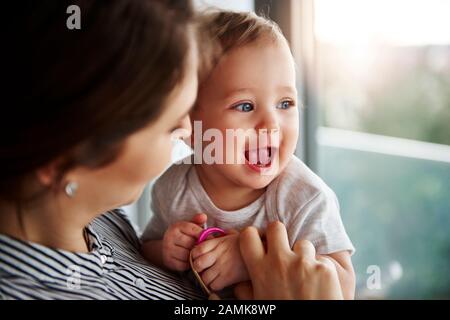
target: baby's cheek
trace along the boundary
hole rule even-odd
[[[280,153],[280,164],[282,165],[286,163],[291,157],[294,153],[297,145],[298,135],[298,129],[294,128],[288,128],[290,129],[283,130],[283,136]]]
[[[291,148],[295,149],[295,147],[297,143],[299,132],[299,125],[298,121],[290,121],[283,129],[283,139],[285,144],[287,145]]]

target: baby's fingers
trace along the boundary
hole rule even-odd
[[[219,276],[219,270],[213,266],[213,267],[210,268],[204,271],[201,276],[203,281],[204,282],[206,286],[210,287],[211,283]],[[215,290],[217,290],[218,289],[212,288],[210,289]]]
[[[182,222],[184,223],[180,223],[178,227],[181,232],[188,236],[198,238],[198,237],[203,230],[203,228],[196,224],[189,222]]]
[[[187,262],[189,258],[189,250],[185,249],[185,248],[178,246],[175,245],[170,248],[171,251],[170,254],[172,257],[177,259],[178,260],[183,261],[187,263]]]
[[[223,289],[229,285],[231,285],[230,281],[224,274],[220,274],[220,271],[219,273],[215,278],[209,285],[210,289],[214,291],[219,291]]]
[[[196,242],[196,240],[194,237],[186,235],[180,231],[180,232],[175,235],[174,244],[178,246],[182,247],[189,250],[193,248]]]
[[[170,268],[176,271],[185,271],[189,269],[190,268],[189,264],[185,261],[178,260],[177,258],[173,257],[171,257],[170,266]]]
[[[201,256],[193,260],[193,265],[194,269],[198,272],[202,272],[204,270],[209,268],[214,265],[217,259],[217,256],[214,251],[209,253],[202,255]]]
[[[196,246],[192,251],[192,255],[193,259],[195,259],[212,251],[216,249],[217,247],[222,241],[220,238],[215,238],[213,239],[207,240]]]

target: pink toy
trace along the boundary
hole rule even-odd
[[[210,227],[212,228],[207,228],[202,231],[196,243],[197,245],[206,240],[209,235],[217,233],[221,235],[225,235],[226,234],[225,231],[219,228],[215,227]]]

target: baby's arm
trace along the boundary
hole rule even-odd
[[[338,275],[344,299],[354,299],[355,291],[355,275],[351,259],[350,253],[347,251],[341,251],[322,256],[330,259],[335,265]]]
[[[206,285],[210,287],[212,290],[217,291],[234,284],[249,280],[249,276],[241,255],[239,247],[239,237],[237,233],[232,233],[226,236],[206,241],[193,249],[193,253],[194,267],[198,272],[202,272],[202,278]],[[355,276],[350,255],[348,251],[342,251],[322,256],[330,260],[335,264],[343,294],[344,299],[354,299],[355,289]]]
[[[142,248],[142,254],[146,260],[160,267],[167,268],[176,271],[184,271],[190,268],[188,260],[190,251],[195,245],[198,235],[204,230],[199,225],[203,224],[206,220],[206,215],[202,214],[198,214],[193,218],[192,222],[180,221],[173,224],[165,231],[163,239],[159,240],[150,240],[143,243]]]

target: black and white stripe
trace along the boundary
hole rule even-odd
[[[119,210],[113,210],[95,219],[87,228],[92,244],[92,251],[88,253],[76,253],[50,248],[34,243],[25,242],[5,235],[0,235],[0,299],[198,299],[205,298],[199,290],[186,281],[176,275],[148,264],[139,253],[140,243],[131,224],[125,215]]]

